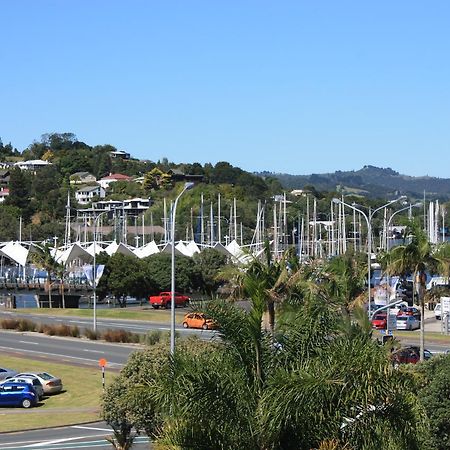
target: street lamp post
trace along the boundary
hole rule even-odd
[[[185,191],[190,189],[194,186],[194,182],[186,182],[183,189],[178,196],[177,196],[173,205],[171,216],[171,315],[170,338],[170,352],[173,356],[175,349],[175,224],[176,212],[177,204],[179,199]]]
[[[389,228],[392,220],[397,214],[412,208],[416,207],[420,207],[422,206],[422,202],[419,202],[412,205],[411,204],[406,207],[402,208],[401,209],[394,212],[389,219],[387,223],[386,228],[387,228],[386,233],[389,231]],[[386,245],[386,250],[389,251],[390,247],[389,240],[387,240]]]
[[[93,238],[93,254],[94,252],[93,259],[93,330],[95,334],[97,331],[97,319],[96,308],[97,304],[96,297],[97,277],[96,254],[96,235],[97,225],[98,221],[101,216],[110,212],[111,211],[103,211],[98,214],[94,219]]]
[[[369,319],[371,316],[371,264],[372,242],[372,220],[375,213],[384,208],[392,204],[405,198],[405,195],[398,198],[390,201],[384,205],[372,211],[370,209],[368,215],[366,214],[360,209],[353,205],[351,205],[337,198],[333,198],[333,203],[339,203],[350,208],[359,213],[363,216],[367,224],[368,236],[368,247],[367,251],[368,255],[368,276],[367,280],[368,288],[368,311]]]

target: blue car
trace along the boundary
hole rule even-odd
[[[25,408],[29,408],[37,405],[38,397],[32,385],[27,383],[18,383],[8,382],[0,385],[0,406],[21,406]]]

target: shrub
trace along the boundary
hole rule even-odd
[[[92,340],[97,340],[99,337],[99,333],[94,331],[95,330],[87,329],[87,327],[84,331],[84,336],[89,339]]]
[[[37,326],[36,323],[33,322],[27,319],[20,319],[18,323],[17,330],[23,332],[27,331],[31,331],[33,332],[35,331]]]
[[[13,330],[18,329],[19,321],[16,319],[4,319],[1,321],[1,325],[2,329],[8,329]]]
[[[80,331],[78,326],[72,326],[70,332],[70,336],[75,337],[80,337]]]
[[[122,329],[116,330],[108,329],[102,334],[102,338],[108,342],[125,343],[134,343],[139,342],[139,335]]]
[[[161,340],[162,334],[161,330],[152,330],[142,337],[142,342],[146,345],[152,346],[160,342]]]

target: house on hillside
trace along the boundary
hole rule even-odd
[[[7,188],[1,188],[0,193],[0,204],[4,202],[5,200],[9,195],[9,189]]]
[[[130,160],[130,153],[128,153],[124,151],[116,150],[118,151],[111,151],[110,154],[111,158],[128,160],[129,158]]]
[[[0,187],[6,187],[9,185],[10,175],[10,170],[6,169],[0,169]]]
[[[53,164],[48,161],[40,160],[29,160],[27,161],[21,161],[14,163],[14,167],[18,167],[22,170],[27,170],[36,173],[37,169],[38,170]]]
[[[105,198],[106,194],[105,190],[102,186],[97,185],[93,186],[86,186],[79,189],[75,192],[76,201],[80,204],[84,205],[89,203],[93,200],[99,198]]]
[[[96,177],[88,172],[76,172],[70,176],[70,184],[78,184],[82,185],[94,183],[97,181]]]
[[[110,185],[112,183],[119,181],[128,181],[126,182],[132,181],[132,177],[126,175],[120,174],[111,174],[105,177],[104,177],[97,181],[98,184],[106,190]]]

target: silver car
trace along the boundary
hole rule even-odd
[[[17,375],[18,376],[30,376],[35,377],[39,380],[42,385],[45,394],[51,394],[60,392],[63,388],[62,380],[46,372],[28,372],[26,373],[24,372]]]
[[[18,372],[12,369],[4,368],[0,367],[0,380],[3,380],[9,377],[15,376],[17,373]]]
[[[397,330],[410,330],[419,329],[420,327],[420,320],[419,320],[415,317],[411,315],[400,315],[402,316],[397,316]]]

